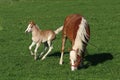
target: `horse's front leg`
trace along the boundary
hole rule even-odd
[[[32,43],[29,47],[29,48],[31,55],[35,55],[34,54],[32,51],[32,47],[37,43],[33,42]]]
[[[37,51],[40,45],[40,43],[37,43],[34,51],[34,59],[37,60]]]
[[[65,44],[66,39],[66,35],[63,35],[62,40],[62,47],[60,60],[59,64],[62,65],[63,63],[63,57]]]
[[[41,60],[44,60],[49,53],[50,53],[53,48],[52,44],[51,46],[51,41],[47,41],[48,46],[49,48],[47,52],[42,58]]]

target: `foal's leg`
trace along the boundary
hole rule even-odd
[[[47,49],[48,47],[47,41],[45,44],[44,42],[44,50],[40,53],[39,57],[41,57]]]
[[[62,65],[63,63],[63,59],[64,49],[66,38],[65,34],[62,38],[62,47],[61,56],[59,64]]]
[[[42,57],[42,60],[44,60],[49,53],[50,53],[53,48],[52,44],[51,46],[51,41],[47,41],[49,49],[46,54]]]
[[[37,53],[36,55],[38,49],[40,45],[40,43],[38,43],[37,42],[36,47],[34,51],[34,58],[36,61],[37,57]]]
[[[31,55],[35,55],[34,54],[31,49],[32,49],[32,47],[37,43],[33,42],[32,43],[29,47],[29,48]]]

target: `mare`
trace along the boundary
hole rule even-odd
[[[61,64],[62,66],[63,62],[63,58],[64,50],[65,42],[67,38],[71,41],[72,45],[72,48],[70,52],[70,56],[71,70],[73,71],[77,69],[78,69],[79,66],[82,65],[83,61],[83,57],[84,57],[86,47],[90,38],[90,30],[89,25],[84,17],[78,14],[74,14],[67,16],[65,19],[63,28],[62,33],[62,47],[61,56],[59,64]]]

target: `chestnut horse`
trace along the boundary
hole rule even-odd
[[[46,57],[51,51],[53,49],[52,42],[55,38],[56,34],[58,34],[62,29],[62,27],[61,27],[54,31],[50,30],[43,30],[39,29],[39,27],[32,21],[31,21],[28,26],[26,30],[24,31],[27,32],[32,32],[32,43],[29,47],[29,49],[31,53],[31,55],[35,55],[34,56],[35,61],[37,58],[36,54],[39,47],[41,43],[44,43],[45,47],[43,52],[41,52],[40,56],[44,55],[43,54],[47,49],[48,48],[49,48],[47,52],[42,58],[42,60],[46,58]],[[33,54],[32,49],[32,48],[35,44],[36,46],[36,47]]]
[[[62,66],[63,60],[64,49],[66,38],[68,38],[72,43],[72,48],[70,52],[70,56],[71,70],[73,71],[77,69],[80,65],[81,64],[82,64],[83,59],[85,50],[88,42],[90,38],[90,29],[88,24],[85,18],[78,14],[74,14],[67,16],[64,22],[64,24],[62,34],[62,47],[61,56],[59,64],[61,64]]]

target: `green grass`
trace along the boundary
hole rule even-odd
[[[62,1],[54,0],[0,0],[0,80],[119,80],[120,78],[120,44],[119,45],[120,39],[120,27],[119,29],[120,23],[120,0],[74,0],[76,1],[70,0],[60,0]],[[25,34],[24,31],[27,27],[29,21],[33,20],[38,24],[41,29],[50,29],[54,30],[63,24],[63,22],[66,16],[74,13],[78,13],[82,15],[86,18],[90,25],[91,31],[91,36],[90,43],[94,45],[95,45],[95,47],[89,44],[87,48],[88,54],[85,59],[86,59],[85,63],[89,63],[85,68],[77,70],[78,71],[72,72],[71,73],[69,62],[69,58],[68,49],[71,46],[68,40],[65,49],[66,53],[64,56],[64,63],[61,67],[59,64],[60,53],[61,47],[61,33],[57,35],[57,37],[55,41],[54,42],[54,48],[47,58],[43,61],[39,60],[35,61],[34,60],[32,56],[31,57],[29,52],[28,47],[31,43],[31,34]],[[39,49],[39,54],[42,49],[43,49],[43,45],[41,45]]]

